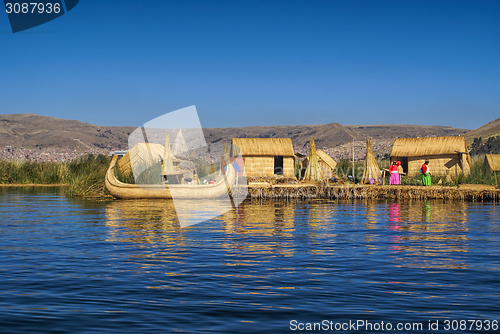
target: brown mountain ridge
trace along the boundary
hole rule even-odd
[[[88,148],[115,149],[127,149],[128,135],[137,127],[98,126],[74,120],[69,120],[31,114],[0,115],[0,147],[10,146],[20,148],[50,148],[73,149],[85,152]],[[307,146],[311,136],[314,136],[317,147],[325,147],[329,148],[355,141],[364,140],[368,137],[377,140],[384,140],[402,137],[449,136],[465,134],[470,130],[441,126],[403,125],[344,125],[337,123],[331,123],[320,125],[278,126],[262,126],[223,128],[203,128],[207,143],[213,143],[221,141],[228,141],[235,137],[286,138],[291,138],[296,147]]]

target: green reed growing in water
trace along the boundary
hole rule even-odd
[[[0,160],[0,184],[58,184],[65,183],[67,176],[67,167],[65,163],[51,162],[16,161]]]
[[[110,158],[101,154],[97,156],[90,154],[79,158],[70,162],[51,162],[17,161],[0,160],[0,184],[44,184],[48,185],[65,184],[64,190],[66,195],[70,197],[80,196],[85,197],[103,197],[110,196],[105,187],[104,182],[105,174],[110,162]]]
[[[0,184],[64,184],[64,191],[67,197],[111,197],[104,185],[105,174],[112,158],[102,155],[97,156],[90,154],[69,162],[44,162],[0,160]],[[456,176],[451,174],[449,180],[444,176],[433,176],[433,186],[441,180],[441,184],[447,186],[455,186],[462,183],[495,185],[498,181],[493,173],[485,171],[483,167],[484,156],[477,156],[472,159],[471,173],[467,176],[460,174]],[[335,171],[342,177],[352,174],[352,166],[349,160],[340,160]],[[148,175],[152,173],[158,177],[161,170],[161,164],[157,164],[139,176],[138,183],[150,183]],[[123,174],[117,170],[117,177],[121,182],[135,184],[134,176],[131,172]],[[421,184],[419,176],[415,177],[403,177],[402,184]],[[355,165],[355,176],[358,180],[362,175],[362,162],[358,161]],[[386,167],[384,163],[380,162],[380,168]],[[148,178],[147,182],[142,178]]]
[[[64,188],[65,195],[69,197],[108,197],[110,195],[106,188],[104,183],[105,175],[111,160],[110,157],[102,155],[95,156],[91,154],[72,161],[67,164],[68,171],[68,175],[65,187]]]

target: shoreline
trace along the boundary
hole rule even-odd
[[[68,185],[66,184],[0,184],[0,187],[62,187]]]
[[[301,184],[256,185],[240,186],[232,189],[233,195],[240,195],[246,191],[247,195],[246,200],[274,200],[283,201],[295,199],[300,199],[304,200],[317,199],[347,200],[352,199],[386,199],[419,200],[435,199],[456,200],[475,202],[476,201],[487,201],[500,202],[500,189],[496,189],[492,186],[484,185],[461,185],[461,187],[437,186],[426,187],[422,186],[400,185],[324,185],[318,184],[306,183]],[[0,188],[41,187],[63,187],[67,184],[0,184]],[[96,198],[117,199],[109,195],[107,196],[81,196],[81,198]]]
[[[458,187],[434,186],[426,187],[422,186],[392,185],[331,185],[295,184],[290,185],[248,186],[235,189],[236,194],[247,189],[248,193],[248,198],[255,199],[270,199],[277,200],[300,199],[381,199],[398,199],[409,200],[444,199],[470,201],[492,201],[496,202],[500,201],[500,189],[496,189],[492,186],[478,185],[466,185],[462,188]]]

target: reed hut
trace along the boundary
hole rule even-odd
[[[413,176],[418,175],[422,165],[428,158],[431,175],[445,175],[446,173],[455,174],[463,173],[467,175],[470,173],[471,159],[463,136],[454,136],[452,137],[437,137],[415,138],[397,138],[394,143],[390,157],[390,163],[397,160],[401,161],[401,165],[405,174]]]
[[[495,172],[500,171],[500,154],[487,154],[485,155],[484,164],[484,169],[489,172]]]
[[[366,154],[365,158],[364,171],[361,183],[365,184],[369,183],[372,184],[379,183],[379,179],[381,175],[380,169],[378,165],[372,150],[371,144],[369,139],[367,139],[367,145]]]
[[[232,157],[237,157],[241,155],[244,160],[244,169],[247,177],[272,177],[276,175],[281,175],[286,178],[294,178],[294,152],[291,139],[279,138],[233,138],[232,141],[231,153]]]
[[[332,178],[334,174],[334,171],[337,165],[333,158],[330,157],[327,153],[320,149],[317,149],[316,152],[317,159],[318,161],[318,165],[322,172],[324,177],[327,178]],[[309,163],[309,157],[306,157],[302,162],[302,170],[305,172]]]

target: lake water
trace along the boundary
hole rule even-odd
[[[180,228],[170,201],[107,201],[69,200],[56,188],[0,189],[0,333],[175,333],[289,333],[326,320],[330,329],[358,321],[361,327],[349,332],[375,332],[376,323],[391,324],[394,333],[397,325],[422,324],[424,332],[429,332],[429,321],[445,333],[446,322],[452,332],[478,332],[480,319],[483,332],[493,332],[495,321],[500,320],[500,220],[498,204],[432,201],[420,202],[338,202],[325,200],[310,202],[246,202],[237,209],[209,221],[186,228]],[[468,321],[465,329],[459,322]]]

